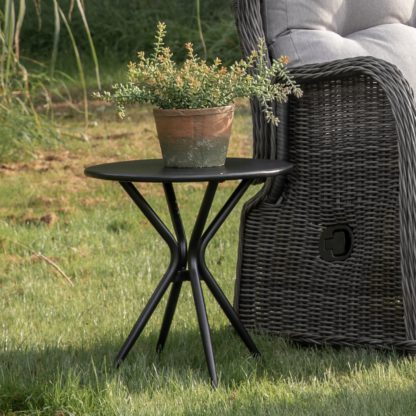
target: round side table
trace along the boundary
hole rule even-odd
[[[228,158],[224,166],[209,168],[183,168],[177,169],[164,167],[163,161],[158,159],[138,160],[104,164],[85,168],[85,175],[98,179],[118,181],[127,193],[168,245],[171,256],[169,267],[153,293],[116,357],[115,364],[118,367],[127,355],[146,325],[164,294],[171,284],[171,288],[157,345],[157,351],[162,352],[169,331],[183,282],[190,281],[203,345],[213,388],[217,386],[217,376],[209,326],[201,283],[204,282],[247,347],[253,355],[260,355],[259,351],[228,300],[207,267],[205,259],[206,247],[238,202],[255,179],[272,177],[286,173],[292,168],[291,164],[283,161],[236,158]],[[208,182],[188,246],[173,186],[177,182],[203,182]],[[168,229],[132,182],[149,182],[162,183],[176,238]],[[242,180],[208,227],[205,226],[219,182],[229,180]]]

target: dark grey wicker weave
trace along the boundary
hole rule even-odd
[[[285,183],[279,182],[267,183],[263,190],[245,206],[242,215],[237,284],[235,304],[246,327],[308,343],[357,346],[366,345],[416,352],[416,111],[413,91],[395,66],[371,57],[362,57],[323,64],[311,65],[291,70],[305,93],[301,100],[291,99],[286,107],[278,108],[283,123],[277,130],[267,125],[256,103],[252,103],[254,134],[254,157],[288,159],[296,165]],[[319,252],[319,241],[322,229],[333,224],[347,224],[353,229],[354,243],[351,256],[346,261],[328,262],[322,259]],[[264,36],[260,11],[260,0],[238,0],[235,4],[237,25],[244,54],[255,48],[259,38]]]

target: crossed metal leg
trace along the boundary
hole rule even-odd
[[[172,285],[165,312],[156,351],[161,352],[165,344],[173,318],[183,282],[190,280],[205,354],[212,385],[215,389],[218,383],[210,331],[201,284],[201,279],[205,282],[233,326],[252,354],[256,356],[260,355],[259,351],[230,303],[208,269],[205,260],[205,251],[208,244],[250,185],[253,180],[242,180],[209,226],[204,231],[207,220],[219,182],[209,182],[197,217],[188,247],[178,205],[172,183],[163,184],[176,239],[136,188],[131,182],[120,182],[121,185],[165,241],[170,249],[171,257],[169,266],[116,357],[115,364],[117,368],[126,357],[150,318],[170,284]]]

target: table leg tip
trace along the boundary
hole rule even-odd
[[[121,358],[116,358],[114,362],[114,367],[117,369],[119,369],[120,366],[123,361]]]
[[[261,353],[258,351],[252,351],[251,354],[254,359],[261,359],[262,357]]]

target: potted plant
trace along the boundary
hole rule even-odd
[[[120,116],[124,118],[126,105],[137,103],[155,105],[154,114],[158,136],[164,161],[167,167],[201,167],[220,166],[224,164],[227,152],[234,112],[234,99],[242,97],[257,97],[268,121],[277,125],[278,121],[272,110],[272,102],[285,102],[290,94],[301,97],[301,91],[287,71],[287,57],[283,57],[268,64],[266,59],[267,49],[263,40],[259,42],[258,50],[252,52],[248,58],[239,61],[228,67],[224,67],[219,57],[210,65],[195,54],[191,43],[186,43],[187,57],[183,64],[178,64],[173,60],[170,48],[165,46],[166,24],[158,22],[153,53],[149,57],[143,52],[138,52],[137,61],[128,64],[128,82],[114,85],[111,92],[107,91],[95,95],[117,105]]]

